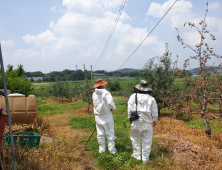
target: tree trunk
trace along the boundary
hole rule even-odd
[[[205,132],[209,137],[211,134],[211,130],[209,124],[209,119],[205,118],[203,118],[204,123],[205,127]]]
[[[88,112],[89,114],[90,105],[89,103],[88,106]]]
[[[158,118],[160,118],[161,117],[160,112],[161,107],[159,105],[158,108]]]

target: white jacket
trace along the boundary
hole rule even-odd
[[[95,89],[95,91],[92,96],[94,106],[94,110],[95,118],[96,122],[100,124],[104,124],[109,122],[113,119],[111,111],[111,109],[114,110],[116,109],[116,107],[113,101],[113,99],[110,93],[105,89]]]
[[[153,121],[157,121],[158,119],[158,115],[157,106],[156,102],[154,98],[148,94],[145,94],[137,93],[137,110],[139,117],[135,122],[148,123],[153,123]],[[136,106],[135,97],[136,93],[135,93],[131,95],[128,101],[128,118],[130,118],[131,112],[137,111],[136,110]]]

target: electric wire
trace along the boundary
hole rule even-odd
[[[127,59],[120,67],[118,70],[115,71],[117,71],[121,69],[123,65],[127,62],[138,49],[149,36],[157,26],[162,20],[171,9],[177,1],[177,0],[171,5],[171,6],[168,10],[164,15],[155,26],[145,38],[133,52]]]
[[[111,38],[116,26],[119,19],[124,8],[125,4],[127,0],[123,0],[118,13],[116,17],[115,21],[109,35],[104,47],[101,54],[100,55],[99,59],[97,61],[94,65],[93,67],[95,68],[95,67],[99,62],[103,55],[106,49]]]

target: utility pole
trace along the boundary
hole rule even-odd
[[[91,67],[91,83],[93,89],[93,85],[92,72],[92,64]]]

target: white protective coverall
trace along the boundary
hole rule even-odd
[[[133,147],[133,152],[132,156],[138,160],[141,160],[141,153],[140,142],[142,139],[142,159],[143,163],[145,163],[149,161],[149,157],[151,149],[152,142],[153,130],[152,125],[153,121],[157,121],[158,117],[157,105],[155,99],[151,96],[149,94],[145,94],[137,93],[137,112],[139,116],[139,118],[138,119],[133,121],[131,125],[131,139]],[[136,93],[135,93],[130,96],[130,97],[128,101],[128,118],[130,118],[131,112],[135,112],[136,110],[136,106],[135,97]]]
[[[99,153],[100,153],[104,152],[106,148],[105,143],[105,135],[106,135],[108,142],[108,148],[111,153],[116,153],[115,143],[114,141],[116,138],[114,130],[114,126],[113,117],[111,112],[111,108],[113,110],[117,109],[113,101],[113,99],[110,93],[105,89],[95,89],[95,92],[94,92],[92,97],[94,106],[94,111],[96,124],[97,132],[97,137],[99,145]]]

